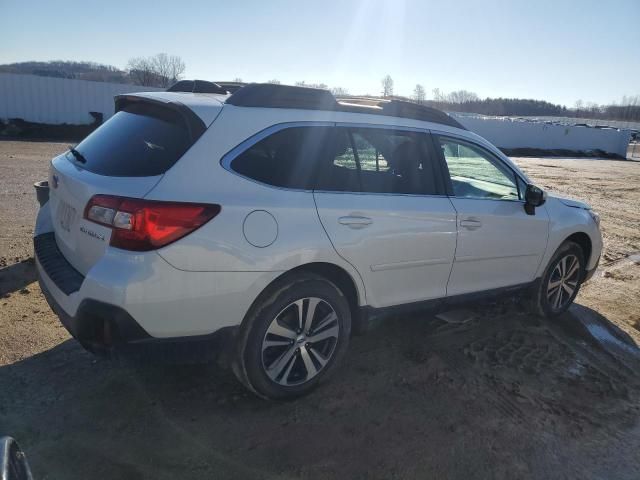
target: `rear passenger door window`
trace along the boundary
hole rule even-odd
[[[347,129],[333,129],[333,134],[328,144],[329,148],[322,160],[315,188],[319,190],[345,192],[360,192],[360,182],[358,169],[358,165],[351,136]]]
[[[251,146],[232,160],[230,165],[231,169],[240,174],[256,181],[277,187],[310,190],[314,187],[318,164],[318,160],[325,157],[330,140],[332,128],[315,126],[313,127],[291,127],[276,132]]]
[[[414,132],[373,128],[355,128],[337,127],[333,143],[333,152],[328,152],[315,189],[327,191],[344,191],[368,193],[399,194],[437,194],[436,175],[434,164],[431,160],[425,134]]]

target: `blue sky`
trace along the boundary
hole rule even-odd
[[[94,61],[124,67],[130,57],[151,55],[161,51],[182,56],[187,66],[186,77],[225,81],[238,77],[246,81],[265,81],[275,77],[284,83],[311,82],[345,87],[353,94],[379,94],[381,78],[388,73],[395,81],[395,93],[410,95],[416,83],[423,84],[429,95],[437,87],[446,92],[459,89],[471,90],[482,96],[537,98],[573,106],[576,100],[608,103],[627,95],[640,95],[640,0],[588,0],[482,1],[460,0],[425,1],[413,0],[325,0],[313,2],[276,0],[250,1],[174,1],[112,0],[56,1],[0,0],[0,63],[54,59]]]

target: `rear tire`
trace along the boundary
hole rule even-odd
[[[236,357],[233,366],[234,373],[247,388],[263,398],[280,399],[296,397],[309,393],[336,370],[348,346],[351,328],[351,313],[347,299],[334,283],[316,274],[303,272],[290,275],[276,282],[260,295],[245,318],[241,329]]]
[[[551,259],[543,275],[535,288],[532,301],[533,313],[546,317],[555,317],[565,312],[571,305],[578,293],[584,278],[586,265],[583,250],[579,245],[568,240],[560,246]]]

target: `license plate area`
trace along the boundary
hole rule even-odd
[[[58,222],[61,228],[68,233],[71,231],[71,228],[75,222],[77,213],[75,208],[63,201],[60,201],[58,211]]]

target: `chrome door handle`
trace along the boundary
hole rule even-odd
[[[338,221],[341,225],[345,225],[351,228],[356,229],[364,228],[373,223],[373,221],[371,218],[362,216],[343,216],[338,219]]]
[[[482,226],[482,222],[478,220],[474,219],[465,219],[460,221],[460,226],[469,230],[474,230],[479,228]]]

